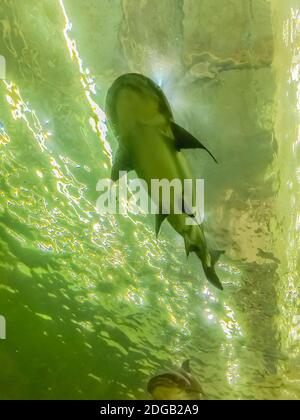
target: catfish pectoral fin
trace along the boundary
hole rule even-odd
[[[175,138],[177,151],[178,150],[185,149],[205,149],[217,164],[218,162],[211,152],[196,138],[186,130],[174,122],[171,123],[173,133]]]

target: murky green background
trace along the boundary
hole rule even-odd
[[[7,60],[6,80],[0,82],[0,312],[7,319],[7,341],[0,341],[0,398],[21,399],[57,398],[86,399],[148,398],[144,390],[148,379],[159,370],[180,364],[186,358],[190,358],[196,374],[210,399],[296,399],[300,397],[300,311],[299,306],[300,184],[300,6],[298,0],[39,0],[0,0],[0,52]],[[107,88],[118,75],[131,71],[141,72],[161,83],[171,102],[178,121],[191,131],[204,139],[221,163],[218,167],[201,151],[188,154],[196,174],[206,179],[206,230],[212,244],[227,250],[219,265],[219,272],[225,286],[223,294],[207,284],[196,256],[186,261],[182,240],[165,224],[159,242],[154,237],[152,216],[105,217],[96,214],[96,185],[99,177],[108,177],[116,144],[110,132],[106,133],[103,109]]]

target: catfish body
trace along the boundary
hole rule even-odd
[[[139,178],[145,180],[151,196],[152,180],[180,180],[183,186],[184,180],[193,178],[188,164],[181,150],[200,148],[205,150],[215,159],[205,146],[183,128],[175,123],[170,105],[161,89],[150,79],[142,75],[133,73],[121,76],[114,82],[107,94],[106,109],[108,120],[119,142],[119,148],[114,161],[111,177],[113,181],[117,181],[121,172],[135,170]],[[157,204],[159,210],[156,216],[156,234],[158,235],[162,223],[166,219],[171,225],[184,239],[186,253],[195,252],[200,259],[207,279],[218,288],[222,290],[222,285],[215,271],[215,264],[222,252],[218,251],[210,251],[207,245],[202,226],[198,224],[187,224],[187,219],[191,214],[177,214],[174,210],[177,203],[183,203],[184,198],[181,191],[180,196],[170,196],[171,205],[169,214],[165,213],[161,199]]]

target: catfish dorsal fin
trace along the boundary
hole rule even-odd
[[[216,163],[218,163],[218,162],[211,152],[197,139],[185,129],[178,125],[174,122],[171,123],[173,133],[175,138],[176,146],[177,150],[186,149],[195,149],[200,148],[206,150]]]

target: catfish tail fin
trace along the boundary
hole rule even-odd
[[[223,286],[215,270],[215,267],[213,266],[209,267],[207,266],[205,267],[203,263],[203,268],[207,278],[209,282],[215,286],[217,288],[222,291],[224,290]]]
[[[188,256],[190,252],[195,252],[199,259],[201,260],[204,272],[209,282],[219,289],[223,290],[222,284],[215,270],[215,266],[219,259],[225,252],[220,250],[209,250],[206,245],[205,237],[201,226],[193,227],[193,229],[186,230],[183,234],[185,245],[186,255]]]
[[[201,256],[197,253],[198,256],[202,263],[203,269],[207,278],[207,280],[217,288],[220,290],[224,290],[223,286],[215,270],[215,265],[218,261],[221,255],[222,255],[226,252],[224,251],[210,251],[211,257],[211,262],[212,262],[211,266],[209,266],[202,260]]]

